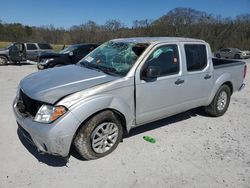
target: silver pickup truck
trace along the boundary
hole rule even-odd
[[[25,137],[37,147],[38,151],[61,156],[68,156],[71,146],[74,146],[81,156],[88,160],[102,157],[112,152],[122,139],[123,135],[135,127],[173,115],[193,108],[203,106],[208,114],[212,116],[220,116],[225,113],[229,105],[230,97],[234,91],[241,90],[244,86],[243,81],[246,75],[246,66],[245,62],[217,59],[213,59],[209,44],[204,41],[195,39],[163,37],[165,38],[133,38],[112,40],[103,44],[85,57],[77,64],[34,73],[23,79],[19,85],[13,107],[19,129]]]

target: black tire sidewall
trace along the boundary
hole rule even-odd
[[[82,143],[85,144],[79,147],[85,147],[86,151],[87,150],[89,157],[90,155],[89,159],[95,159],[103,157],[109,154],[115,150],[122,138],[123,134],[123,130],[122,126],[120,122],[113,112],[112,112],[108,110],[106,111],[101,112],[93,117],[84,124],[77,135],[77,137],[81,135],[78,134],[83,134],[82,137]],[[112,122],[116,124],[118,128],[118,137],[116,142],[111,149],[103,153],[97,153],[93,150],[91,142],[91,135],[97,126],[105,122]],[[80,153],[79,151],[79,148],[76,147],[76,148],[81,155],[81,151]],[[85,159],[84,155],[82,155]]]

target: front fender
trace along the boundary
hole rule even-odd
[[[215,83],[210,96],[208,102],[209,105],[211,103],[219,88],[226,82],[230,82],[232,85],[233,87],[234,85],[233,80],[231,74],[229,73],[225,73],[223,74],[216,79]]]
[[[126,128],[128,132],[131,128],[133,124],[134,120],[133,105],[128,104],[124,99],[118,96],[116,96],[108,94],[103,94],[101,95],[97,95],[83,100],[72,107],[71,111],[77,118],[81,123],[83,122],[91,116],[96,113],[103,110],[108,109],[113,109],[117,111],[122,114],[125,118]],[[80,125],[77,127],[75,127],[75,131],[77,130]],[[129,100],[132,101],[132,100],[133,99]]]

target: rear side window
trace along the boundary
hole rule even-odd
[[[230,49],[222,49],[219,51],[224,52],[230,52]]]
[[[187,70],[190,71],[197,71],[202,70],[206,67],[207,63],[207,56],[206,47],[205,45],[195,44],[185,44],[184,47],[185,47],[185,51],[187,64]]]
[[[52,49],[51,45],[44,43],[38,43],[39,48],[42,49],[47,49],[51,50]]]
[[[88,54],[90,51],[90,46],[82,46],[77,50],[77,54],[80,55],[84,56]]]
[[[36,50],[37,49],[36,45],[31,43],[27,43],[27,50]]]
[[[148,58],[146,62],[146,66],[154,66],[158,67],[160,71],[160,75],[158,76],[165,76],[179,73],[179,62],[178,49],[177,45],[165,45],[156,49]]]

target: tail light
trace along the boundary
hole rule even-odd
[[[245,79],[247,71],[247,65],[244,66],[243,78]]]

